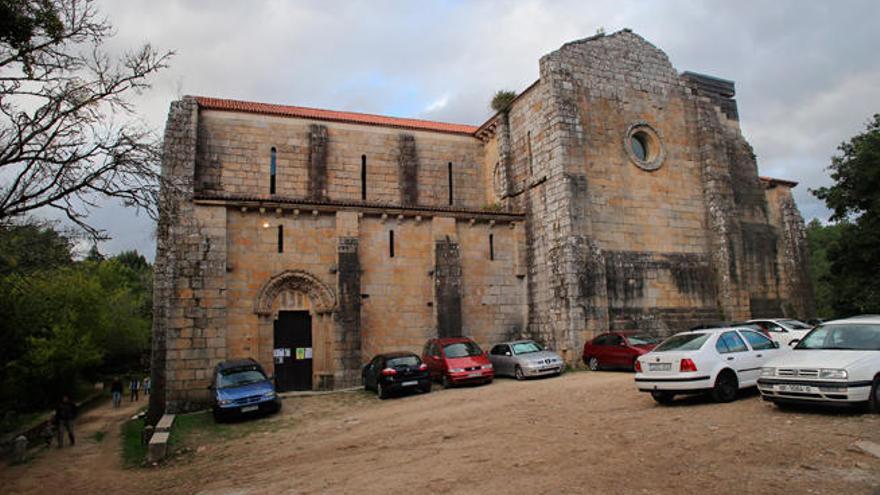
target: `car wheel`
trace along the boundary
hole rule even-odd
[[[874,379],[868,404],[869,411],[876,414],[880,414],[880,375]]]
[[[378,381],[376,389],[378,397],[383,400],[387,398],[388,396],[387,390],[385,388],[380,381],[379,383]]]
[[[429,381],[421,387],[421,391],[424,393],[430,393],[432,388],[431,382]]]
[[[713,398],[716,402],[723,403],[734,401],[738,391],[738,382],[734,373],[729,370],[723,370],[718,376],[711,392]]]
[[[662,391],[652,391],[651,396],[657,403],[665,405],[671,403],[674,398],[674,394],[668,392]]]
[[[523,380],[525,377],[523,372],[520,366],[517,365],[515,368],[515,372],[514,375],[517,380]]]
[[[588,362],[588,366],[591,371],[599,371],[600,367],[600,365],[598,360],[599,359],[594,356],[595,357],[590,357]]]
[[[446,389],[451,388],[452,384],[448,377],[444,374],[441,379],[442,385],[444,389]]]

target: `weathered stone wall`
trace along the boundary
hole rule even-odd
[[[220,192],[228,194],[269,197],[270,149],[276,147],[276,196],[361,202],[361,157],[366,156],[367,182],[367,203],[400,204],[403,193],[410,194],[422,206],[449,207],[448,166],[452,162],[454,207],[480,208],[486,205],[483,169],[483,149],[480,141],[470,136],[421,131],[404,131],[386,127],[327,122],[316,125],[305,119],[202,110],[199,121],[199,147],[197,172],[203,189],[198,192]],[[409,190],[401,187],[401,150],[408,154],[406,163],[418,163],[411,171],[416,179],[408,178]],[[403,139],[408,143],[402,148]]]
[[[785,302],[781,306],[784,316],[802,319],[815,317],[815,303],[809,270],[809,254],[804,221],[796,206],[789,186],[771,181],[765,185],[769,220],[778,233],[776,250],[779,273],[779,298]]]

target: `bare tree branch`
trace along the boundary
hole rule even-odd
[[[138,121],[129,98],[149,88],[149,77],[166,67],[174,52],[161,53],[148,44],[115,60],[102,50],[102,43],[113,34],[110,24],[98,14],[94,0],[27,0],[12,3],[0,1],[0,14],[17,16],[23,29],[0,30],[0,223],[47,206],[62,211],[67,218],[96,239],[103,234],[88,224],[88,214],[100,197],[119,198],[127,205],[144,209],[155,218],[159,181],[160,142],[157,135]]]

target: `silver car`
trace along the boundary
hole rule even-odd
[[[501,375],[512,376],[519,380],[529,377],[537,376],[558,375],[564,371],[565,367],[563,359],[556,353],[546,350],[539,344],[531,340],[521,340],[502,343],[493,346],[489,354],[496,376]]]

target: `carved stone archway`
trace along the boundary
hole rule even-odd
[[[286,270],[270,278],[261,289],[255,301],[254,312],[262,316],[271,316],[273,303],[280,293],[286,290],[301,292],[309,296],[313,310],[318,314],[329,314],[336,308],[336,298],[333,291],[325,284],[313,275],[303,270]]]

